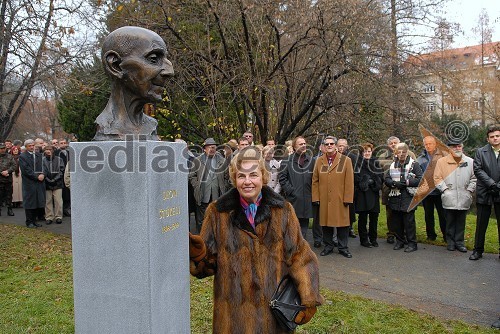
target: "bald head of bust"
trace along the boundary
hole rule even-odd
[[[168,78],[174,74],[172,63],[167,58],[167,48],[165,43],[159,35],[152,31],[144,28],[132,26],[126,26],[117,29],[112,32],[105,38],[101,52],[103,65],[106,72],[113,81],[117,81],[121,84],[131,93],[137,93],[140,97],[145,99],[149,102],[161,101],[164,87]]]

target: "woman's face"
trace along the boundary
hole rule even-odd
[[[363,152],[363,157],[366,159],[370,159],[372,156],[372,149],[370,147],[366,147]]]
[[[11,154],[14,155],[18,155],[19,153],[19,148],[17,146],[13,146],[11,150]]]
[[[271,161],[274,157],[274,151],[272,150],[268,150],[264,157],[266,161]]]
[[[408,151],[406,150],[401,149],[397,149],[396,152],[396,154],[400,162],[404,162],[406,159],[408,155]]]
[[[240,168],[236,172],[236,187],[240,195],[249,203],[254,203],[261,191],[263,185],[263,181],[262,172],[260,169],[257,161],[242,161]]]

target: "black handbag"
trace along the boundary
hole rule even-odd
[[[300,310],[305,310],[305,307],[301,305],[300,297],[291,277],[287,275],[282,278],[282,279],[272,297],[270,303],[271,310],[276,320],[282,328],[289,331],[294,331],[297,325],[294,320]]]

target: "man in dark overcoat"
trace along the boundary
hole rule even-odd
[[[477,260],[482,257],[484,250],[485,236],[491,212],[492,205],[494,207],[497,223],[498,232],[500,233],[500,156],[500,124],[488,126],[487,133],[487,138],[488,144],[476,150],[473,166],[474,172],[477,179],[476,195],[477,217],[474,248],[473,252],[469,258],[471,260]]]
[[[27,139],[24,144],[26,151],[19,156],[19,164],[21,171],[22,179],[23,205],[25,209],[27,227],[31,228],[36,227],[41,227],[42,225],[36,222],[37,211],[45,208],[45,188],[42,159],[42,154],[36,151],[35,148],[34,141],[30,139]]]
[[[300,136],[294,139],[292,143],[294,150],[294,154],[290,155],[287,159],[282,161],[279,174],[279,181],[281,185],[282,191],[286,199],[293,205],[300,224],[303,237],[306,238],[307,231],[309,223],[309,219],[313,217],[312,198],[312,177],[315,161],[312,156],[307,153],[307,145],[306,140]]]
[[[196,225],[199,233],[201,229],[206,209],[211,202],[216,200],[227,191],[227,181],[226,177],[227,161],[220,153],[216,151],[217,144],[213,138],[207,138],[203,144],[204,153],[193,159],[190,169],[189,176],[189,181],[193,187],[193,191],[196,202],[196,210],[195,215]]]
[[[12,208],[13,181],[12,175],[15,171],[17,169],[15,160],[12,157],[7,151],[7,147],[4,143],[0,143],[0,208],[4,203],[7,208],[7,214],[10,216],[14,216]]]

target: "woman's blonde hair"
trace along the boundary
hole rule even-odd
[[[232,159],[229,166],[229,176],[232,184],[236,187],[236,174],[241,167],[241,164],[245,161],[254,161],[258,163],[258,167],[261,171],[262,175],[263,184],[267,184],[269,180],[269,173],[266,168],[264,160],[261,152],[255,147],[251,146],[244,148],[235,155]]]

